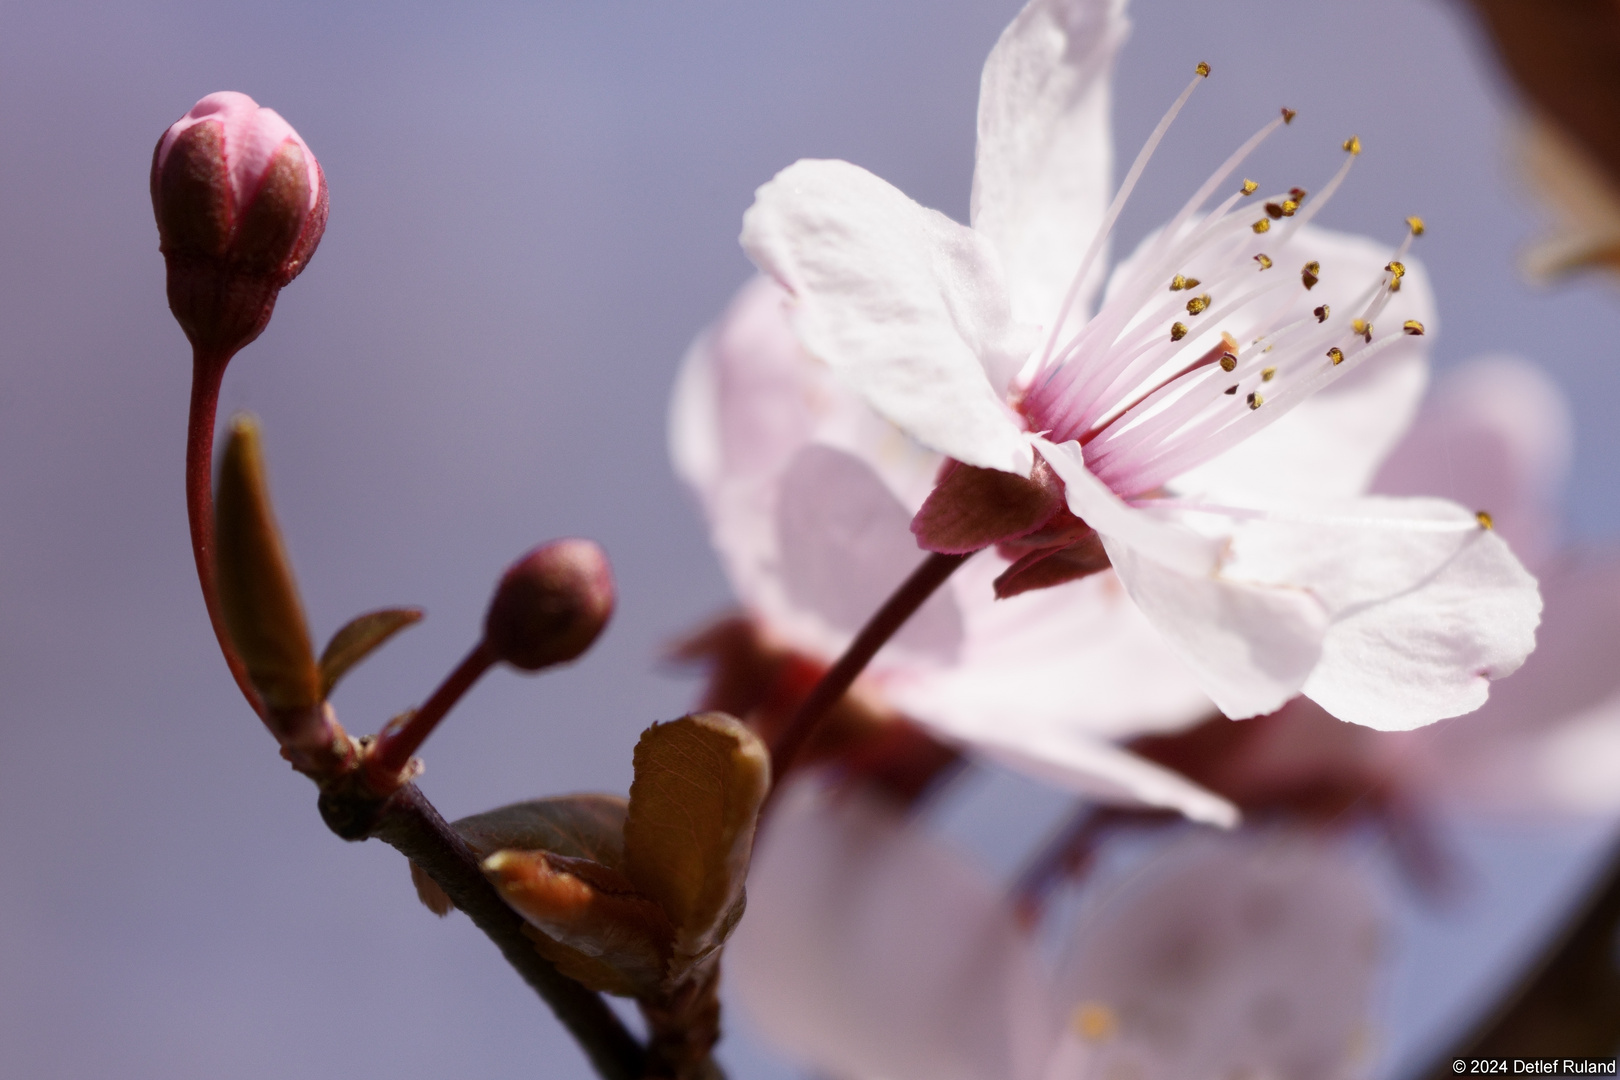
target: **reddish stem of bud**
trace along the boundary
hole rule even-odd
[[[386,790],[392,778],[398,778],[412,757],[447,713],[471,687],[498,659],[486,642],[480,641],[447,677],[424,704],[402,726],[380,732],[367,758],[368,774],[375,784],[380,784],[379,790]]]
[[[195,349],[186,450],[186,492],[191,541],[199,581],[212,627],[228,668],[248,703],[261,718],[266,717],[263,703],[249,680],[245,663],[237,652],[226,628],[214,573],[215,519],[211,476],[212,456],[219,390],[231,354],[207,354]]]
[[[846,692],[877,652],[971,554],[930,554],[868,621],[835,664],[824,674],[801,704],[772,747],[773,772],[778,786],[818,723]]]

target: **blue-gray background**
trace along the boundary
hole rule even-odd
[[[231,369],[224,404],[263,417],[277,498],[320,637],[360,609],[420,603],[431,616],[343,687],[339,711],[360,732],[421,697],[467,646],[498,569],[536,540],[569,533],[599,538],[615,559],[623,602],[604,643],[578,667],[534,682],[498,672],[477,689],[427,748],[426,790],[452,816],[538,793],[626,787],[630,746],[643,724],[684,711],[694,684],[657,668],[661,644],[726,600],[696,516],[669,473],[662,434],[666,396],[680,352],[749,272],[734,239],[753,187],[799,156],[845,156],[959,218],[966,214],[978,69],[1014,0],[716,0],[437,4],[187,2],[111,4],[12,2],[0,7],[0,1074],[22,1077],[584,1077],[582,1059],[466,920],[436,921],[417,906],[393,851],[336,841],[317,820],[311,786],[286,769],[231,687],[208,631],[187,551],[180,472],[188,365],[183,338],[167,313],[145,181],[153,141],[201,94],[239,88],[285,114],[320,155],[332,188],[332,223],[311,269],[283,295],[273,327]],[[1580,430],[1570,518],[1577,536],[1600,540],[1620,525],[1620,428],[1605,421],[1620,395],[1614,348],[1620,304],[1600,285],[1537,294],[1518,283],[1511,260],[1536,219],[1502,148],[1509,101],[1459,15],[1437,0],[1141,1],[1116,87],[1119,141],[1127,158],[1201,58],[1216,71],[1168,140],[1123,223],[1128,243],[1163,217],[1227,151],[1285,102],[1301,116],[1254,167],[1267,181],[1318,186],[1355,130],[1368,150],[1325,222],[1397,240],[1405,214],[1423,212],[1432,227],[1421,248],[1442,299],[1441,363],[1506,349],[1544,362],[1574,399]],[[1409,1062],[1460,1020],[1580,868],[1572,834],[1473,827],[1459,833],[1486,889],[1456,909],[1407,918],[1382,1004],[1385,1063]],[[1055,807],[1051,798],[997,780],[963,832],[1006,850]],[[727,1056],[739,1078],[793,1075],[734,1023]]]

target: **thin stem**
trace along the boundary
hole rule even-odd
[[[561,973],[537,951],[534,943],[524,932],[524,921],[501,898],[483,874],[477,856],[414,784],[406,784],[383,807],[369,834],[396,848],[432,877],[462,912],[495,943],[510,964],[551,1009],[581,1047],[603,1080],[643,1080],[647,1056],[640,1043],[599,995]]]
[[[1611,1057],[1620,1038],[1620,974],[1616,954],[1617,931],[1620,927],[1620,842],[1616,842],[1585,898],[1544,951],[1483,1020],[1419,1075],[1430,1078],[1454,1075],[1454,1061],[1490,1057]]]
[[[228,668],[248,703],[262,719],[265,715],[263,703],[249,680],[245,664],[235,649],[224,622],[214,571],[215,519],[211,477],[213,445],[219,390],[230,357],[205,354],[194,350],[192,384],[186,450],[186,492],[191,541],[199,581],[212,627]]]
[[[379,736],[369,756],[369,766],[377,776],[398,775],[440,721],[468,690],[497,660],[485,641],[480,641],[448,676],[423,705],[400,728],[384,730]]]
[[[793,761],[822,717],[838,702],[877,652],[970,555],[933,553],[929,555],[868,621],[835,664],[821,677],[781,732],[772,748],[773,770],[778,779],[786,775]]]

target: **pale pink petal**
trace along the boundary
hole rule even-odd
[[[1337,718],[1384,730],[1407,729],[1477,709],[1487,698],[1490,681],[1514,672],[1534,647],[1541,602],[1536,583],[1497,534],[1480,527],[1471,511],[1440,499],[1367,498],[1289,508],[1231,521],[1231,552],[1221,572],[1228,580],[1297,591],[1318,601],[1331,619],[1319,661],[1302,690]]]
[[[1221,835],[1199,834],[1176,843],[1083,913],[1060,979],[1062,999],[1071,1003],[1071,1023],[1047,1078],[1131,1076],[1146,1080],[1228,1080],[1234,1076],[1287,1077],[1297,1080],[1342,1080],[1365,1055],[1383,917],[1361,871],[1307,834],[1262,831]]]
[[[1028,475],[1034,459],[1019,424],[1002,399],[1008,379],[1032,349],[1035,335],[1012,319],[1000,260],[986,239],[934,211],[923,208],[874,175],[847,162],[806,160],[789,167],[760,189],[744,220],[742,245],[759,268],[783,285],[794,298],[793,323],[808,352],[827,364],[873,408],[925,446],[970,464]]]
[[[975,556],[950,579],[964,620],[964,638],[959,664],[941,669],[915,667],[884,684],[885,691],[908,712],[959,738],[976,729],[980,717],[1016,717],[1020,723],[1107,739],[1178,729],[1206,718],[1214,709],[1183,664],[1128,597],[1114,574],[1108,571],[1053,588],[1028,592],[1005,600],[994,600],[992,581],[1011,564],[991,551]]]
[[[1518,673],[1494,687],[1490,699],[1478,712],[1378,743],[1394,768],[1408,775],[1419,790],[1434,791],[1475,808],[1515,811],[1568,811],[1609,813],[1620,807],[1620,665],[1615,664],[1615,643],[1620,640],[1620,555],[1612,552],[1559,561],[1544,570],[1541,583],[1546,604],[1536,650]]]
[[[1238,719],[1274,711],[1300,690],[1320,658],[1329,619],[1321,604],[1302,591],[1236,581],[1215,573],[1196,574],[1172,567],[1129,545],[1104,534],[1104,543],[1116,572],[1134,602],[1185,663],[1202,690],[1227,717]]]
[[[780,796],[759,839],[750,873],[748,910],[726,953],[727,976],[737,1000],[770,1040],[821,1073],[864,1080],[1021,1080],[1038,1076],[1054,1036],[1054,1019],[1032,946],[991,881],[888,807],[857,791],[841,795],[818,790],[813,780],[799,782]]]
[[[1491,513],[1496,529],[1526,564],[1536,567],[1555,552],[1558,529],[1558,503],[1573,451],[1572,422],[1568,405],[1554,382],[1538,368],[1520,359],[1503,356],[1478,360],[1440,376],[1413,429],[1380,470],[1373,489],[1389,495],[1437,495]]]
[[[1300,404],[1286,416],[1212,460],[1175,478],[1176,492],[1222,497],[1233,493],[1258,493],[1270,496],[1349,497],[1365,493],[1379,467],[1412,423],[1427,384],[1429,344],[1439,324],[1425,268],[1409,254],[1401,289],[1373,323],[1376,334],[1397,333],[1408,319],[1422,323],[1427,333],[1407,338]],[[1306,226],[1286,247],[1273,252],[1275,266],[1262,274],[1291,274],[1297,281],[1306,259],[1321,262],[1321,281],[1309,292],[1297,286],[1284,322],[1310,317],[1315,306],[1327,304],[1332,320],[1345,322],[1360,315],[1352,301],[1382,277],[1394,248],[1362,237]],[[1245,346],[1255,337],[1257,317],[1268,308],[1261,304],[1199,329],[1227,332]]]
[[[1076,442],[1054,443],[1036,436],[1034,443],[1065,485],[1066,500],[1070,510],[1105,537],[1130,546],[1144,556],[1185,573],[1196,575],[1210,572],[1215,568],[1220,543],[1166,519],[1151,510],[1138,509],[1126,503],[1091,473],[1085,464],[1081,447]]]
[[[1006,268],[1013,315],[1024,322],[1050,325],[1084,253],[1099,228],[1111,194],[1113,154],[1110,134],[1111,78],[1115,56],[1129,29],[1122,0],[1032,0],[1004,31],[984,66],[979,100],[977,157],[972,194],[972,223],[997,249]],[[1096,279],[1081,301],[1084,308],[1106,261],[1098,259]]]

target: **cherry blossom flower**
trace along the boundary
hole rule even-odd
[[[1218,1080],[1235,1075],[1273,1075],[1330,1080],[1355,1074],[1367,1042],[1369,1001],[1383,919],[1360,874],[1326,846],[1297,833],[1277,831],[1190,835],[1172,843],[1139,872],[1083,911],[1053,972],[994,884],[971,864],[886,804],[858,791],[830,794],[812,782],[790,787],[762,835],[750,879],[750,909],[727,954],[738,1002],[772,1041],[821,1072],[855,1080],[1070,1080],[1128,1075],[1147,1080]]]
[[[943,458],[921,447],[883,419],[804,353],[786,320],[781,289],[758,279],[744,288],[723,318],[689,349],[671,406],[671,450],[677,470],[699,496],[730,583],[755,625],[775,644],[821,668],[832,662],[880,598],[902,581],[920,557],[908,524],[926,497]],[[905,715],[946,740],[1088,795],[1175,808],[1198,820],[1230,825],[1237,817],[1228,803],[1114,745],[1112,740],[1149,731],[1175,730],[1205,717],[1211,706],[1109,572],[997,601],[991,583],[1010,563],[989,551],[965,565],[878,654],[855,690],[871,712]],[[716,699],[711,706],[738,710],[737,703]]]
[[[803,347],[877,414],[960,469],[988,470],[1060,490],[1069,515],[987,525],[973,542],[932,533],[924,512],[918,534],[934,550],[965,550],[1007,540],[1024,546],[1016,571],[1059,557],[1077,574],[1106,564],[1200,689],[1233,719],[1267,713],[1301,692],[1339,718],[1382,729],[1407,729],[1480,707],[1491,680],[1511,673],[1531,650],[1541,602],[1534,581],[1474,509],[1439,499],[1361,496],[1362,485],[1403,429],[1421,383],[1421,336],[1434,325],[1426,287],[1405,253],[1419,222],[1395,251],[1307,226],[1345,177],[1361,145],[1348,139],[1346,165],[1315,195],[1290,187],[1267,197],[1235,175],[1246,155],[1292,117],[1286,110],[1226,160],[1175,216],[1114,271],[1097,309],[1089,311],[1111,226],[1151,152],[1207,67],[1166,115],[1106,211],[1108,70],[1126,24],[1116,0],[1033,0],[1005,31],[985,65],[970,227],[923,208],[871,173],[843,161],[798,161],[761,188],[744,220],[742,246],[792,298],[791,322]],[[1359,373],[1364,395],[1343,394],[1343,424],[1282,424]],[[1225,186],[1230,194],[1211,210],[1202,207]],[[946,508],[971,519],[982,507]]]

